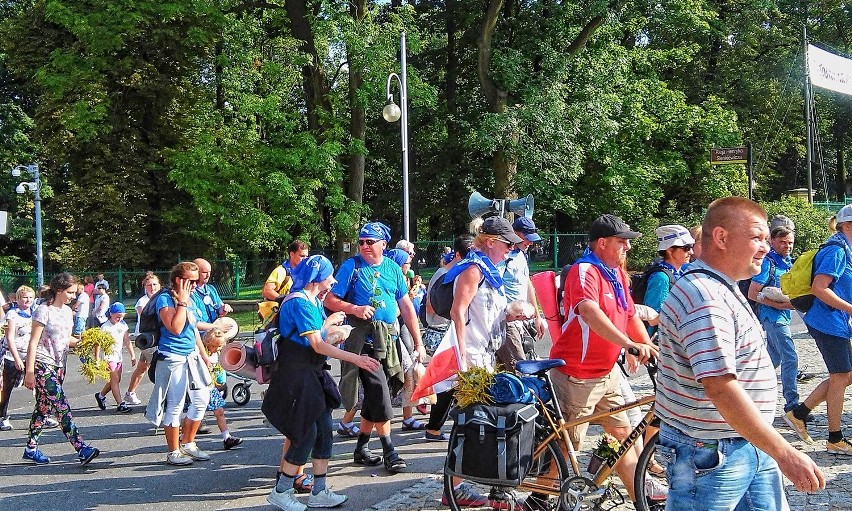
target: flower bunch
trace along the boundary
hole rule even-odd
[[[494,382],[494,375],[486,369],[480,367],[472,366],[467,371],[458,372],[458,380],[456,384],[455,397],[460,408],[464,408],[474,404],[483,403],[488,404],[493,401],[488,393],[490,388]]]
[[[615,455],[618,451],[621,445],[617,439],[611,435],[605,433],[600,439],[598,444],[592,453],[600,458],[605,459]]]
[[[109,355],[113,353],[114,340],[112,336],[99,328],[91,328],[84,331],[81,336],[81,340],[77,344],[75,351],[80,357],[82,362],[80,372],[88,381],[91,385],[97,379],[109,380],[109,369],[106,361],[95,357],[96,348],[99,348],[103,355]]]

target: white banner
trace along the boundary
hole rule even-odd
[[[852,95],[852,60],[839,56],[816,47],[812,45],[808,45],[808,68],[812,85],[849,95]]]

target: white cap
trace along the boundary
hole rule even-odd
[[[839,210],[836,216],[836,220],[838,224],[840,223],[852,221],[852,204],[845,206]]]
[[[674,246],[679,246],[694,245],[695,241],[687,229],[680,225],[666,225],[656,228],[656,235],[658,242],[658,251],[662,251]]]

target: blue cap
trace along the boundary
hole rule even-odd
[[[538,230],[535,225],[532,219],[522,216],[514,220],[513,227],[514,231],[522,233],[526,239],[531,242],[536,242],[542,239],[537,233]]]
[[[384,255],[389,258],[395,262],[401,267],[405,264],[408,263],[411,258],[410,254],[404,250],[400,249],[392,249]]]
[[[119,302],[114,302],[116,303],[112,303],[108,309],[108,315],[117,314],[122,314],[126,313],[126,309],[123,303]]]
[[[319,255],[313,255],[302,260],[291,272],[293,283],[291,291],[301,290],[308,284],[312,282],[321,282],[327,279],[333,272],[333,265],[325,256]]]

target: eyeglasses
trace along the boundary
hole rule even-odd
[[[362,245],[367,244],[369,246],[371,246],[377,243],[382,240],[372,239],[359,239],[359,246],[364,246]]]
[[[677,247],[685,251],[686,252],[693,250],[694,246],[694,245],[689,244],[691,245],[685,245]]]

